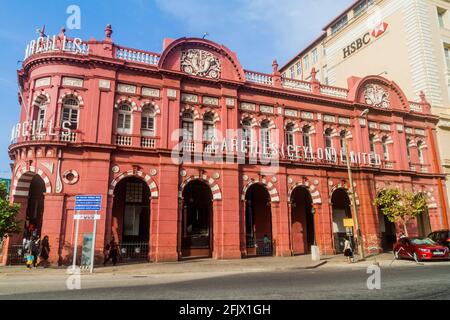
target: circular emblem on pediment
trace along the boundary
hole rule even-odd
[[[364,91],[364,95],[365,103],[374,107],[385,109],[391,108],[390,107],[390,99],[389,92],[381,86],[376,84],[368,84],[367,86],[366,84]]]
[[[221,67],[219,58],[215,56],[210,52],[198,49],[189,49],[185,51],[182,51],[181,64],[181,70],[186,73],[197,76],[215,79],[217,79],[220,77]]]

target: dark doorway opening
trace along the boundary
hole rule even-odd
[[[272,256],[274,252],[272,234],[272,224],[271,205],[270,194],[264,186],[259,184],[254,184],[246,191],[246,206],[245,210],[246,218],[246,234],[247,256]]]
[[[113,214],[115,221],[113,224],[114,241],[119,242],[121,253],[121,262],[129,262],[143,260],[148,260],[150,231],[150,191],[148,186],[145,182],[138,178],[130,177],[119,182],[114,191]]]
[[[213,228],[212,224],[213,220],[212,217],[213,211],[212,202],[213,198],[211,190],[207,184],[199,180],[188,182],[183,191],[182,226],[182,257],[211,257],[212,253],[212,232]]]
[[[42,178],[38,175],[34,175],[30,183],[29,191],[29,195],[26,213],[26,227],[24,231],[24,235],[27,239],[32,236],[42,236],[41,234],[43,221],[44,205],[44,194],[46,190],[45,183]]]
[[[291,215],[292,249],[294,254],[305,254],[310,252],[311,246],[315,244],[315,239],[314,216],[312,212],[312,198],[308,190],[303,187],[296,187],[291,194]]]
[[[335,251],[336,254],[343,253],[344,247],[344,241],[346,236],[350,236],[353,240],[353,228],[345,227],[344,223],[344,219],[351,219],[352,215],[350,205],[351,203],[348,195],[345,189],[340,188],[333,192],[331,200],[332,204],[334,245]]]

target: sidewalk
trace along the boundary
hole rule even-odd
[[[359,261],[349,265],[344,255],[328,256],[321,257],[321,261],[313,262],[310,255],[306,255],[291,257],[260,257],[237,260],[219,260],[207,259],[185,260],[177,262],[155,263],[121,264],[114,267],[110,266],[105,267],[101,266],[95,268],[93,273],[106,275],[110,274],[117,275],[148,275],[167,274],[227,272],[262,272],[315,269],[323,267],[328,268],[338,267],[339,268],[364,268],[376,263],[381,267],[414,266],[414,261],[404,260],[394,260],[391,253],[368,256],[365,261]],[[44,274],[48,275],[55,274],[66,274],[68,267],[60,267],[40,268],[29,270],[24,266],[14,266],[0,267],[0,277],[5,276],[33,274]],[[89,271],[82,271],[83,274],[89,274]]]
[[[110,265],[105,267],[101,266],[94,268],[94,273],[99,274],[159,274],[182,273],[222,272],[256,272],[273,271],[293,269],[309,269],[316,268],[327,262],[321,261],[316,262],[312,261],[310,255],[303,255],[292,257],[259,257],[237,260],[224,260],[202,259],[185,260],[176,262],[152,263],[120,264],[113,266]],[[66,272],[68,267],[60,267],[40,268],[29,270],[24,266],[10,266],[0,267],[0,276],[14,275],[19,274],[34,274],[38,273],[49,274],[61,274]],[[82,271],[84,275],[87,271]]]

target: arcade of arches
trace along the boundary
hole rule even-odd
[[[287,204],[287,213],[284,217],[280,209],[281,203],[274,201],[274,192],[264,183],[254,183],[245,189],[245,196],[242,202],[242,211],[238,210],[236,214],[242,224],[242,228],[236,231],[240,244],[239,258],[257,256],[282,256],[307,254],[311,252],[311,246],[318,245],[324,254],[342,253],[344,238],[353,235],[354,229],[345,225],[345,220],[352,220],[352,210],[350,198],[345,188],[335,188],[329,197],[329,211],[325,211],[328,204],[317,204],[313,199],[313,194],[309,188],[303,185],[293,187],[289,193],[289,200]],[[112,239],[120,244],[122,261],[153,260],[152,255],[155,224],[154,214],[158,207],[152,205],[159,200],[152,198],[151,184],[142,177],[136,176],[129,176],[122,179],[115,185],[111,199],[111,233],[105,236],[105,244]],[[224,200],[214,196],[217,190],[209,179],[193,179],[186,183],[180,191],[176,231],[170,230],[177,238],[176,243],[177,259],[190,258],[206,258],[215,257],[223,234],[220,228],[221,219],[220,210]],[[40,235],[45,224],[44,214],[47,195],[45,182],[41,176],[34,174],[26,177],[29,188],[28,197],[21,197],[23,204],[22,214],[31,230]],[[376,220],[376,231],[380,240],[379,245],[382,250],[390,252],[398,234],[401,230],[383,216],[378,208]],[[419,235],[426,235],[431,229],[430,216],[426,214],[418,218],[417,231]],[[280,223],[280,217],[287,222]]]

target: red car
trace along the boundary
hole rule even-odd
[[[444,260],[449,259],[449,248],[438,244],[432,240],[428,238],[402,238],[394,245],[394,253],[395,259],[407,258],[417,260],[415,261],[429,260]]]

